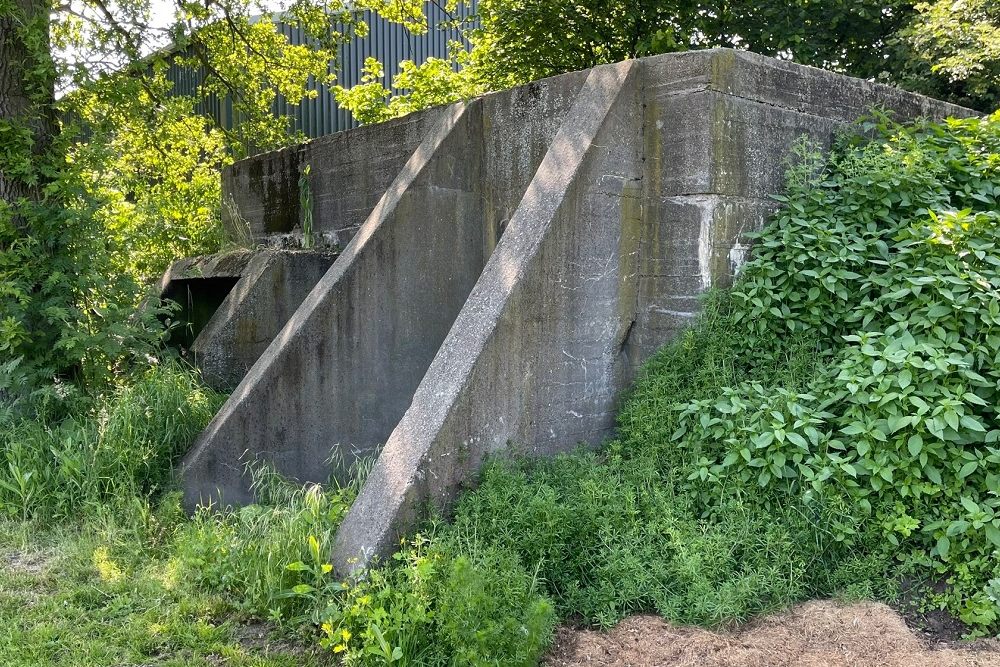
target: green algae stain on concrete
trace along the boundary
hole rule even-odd
[[[718,91],[727,91],[730,87],[737,61],[737,52],[733,50],[720,50],[713,53],[710,64],[709,71],[709,85],[710,89]]]
[[[617,320],[625,326],[619,334],[618,346],[623,345],[631,327],[638,301],[638,283],[637,278],[640,268],[640,247],[643,231],[642,189],[641,185],[627,184],[623,189],[621,204],[621,235],[619,243],[619,250]]]
[[[644,111],[642,181],[641,188],[637,189],[635,206],[639,207],[636,232],[637,256],[635,269],[638,276],[649,276],[655,273],[655,253],[652,249],[659,248],[661,231],[660,216],[660,197],[663,192],[663,148],[666,138],[664,134],[668,131],[662,120],[664,114],[659,101],[653,98],[646,98]],[[623,206],[623,216],[627,209]],[[633,214],[630,210],[628,216]]]

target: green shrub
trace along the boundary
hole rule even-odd
[[[535,665],[549,642],[556,618],[551,602],[539,592],[539,580],[509,552],[479,544],[477,539],[450,531],[430,538],[420,535],[405,544],[389,566],[368,572],[364,578],[347,587],[342,595],[333,600],[322,616],[323,645],[342,655],[346,665],[503,665],[520,666]]]
[[[784,606],[808,596],[834,594],[829,572],[854,554],[830,536],[830,526],[856,520],[849,506],[805,507],[797,504],[767,509],[754,494],[721,495],[708,518],[699,517],[691,500],[676,493],[671,472],[658,470],[654,456],[628,459],[612,454],[603,462],[592,454],[578,454],[545,461],[517,463],[493,462],[484,470],[481,487],[460,501],[453,529],[482,536],[485,542],[515,555],[527,572],[537,567],[538,574],[563,616],[579,616],[607,628],[629,613],[654,610],[669,620],[682,623],[712,624],[741,619]]]
[[[899,560],[926,576],[950,583],[947,606],[967,623],[996,630],[1000,612],[988,583],[998,575],[996,553],[1000,542],[1000,424],[997,413],[1000,368],[1000,114],[989,118],[884,128],[875,141],[841,150],[821,172],[791,187],[783,211],[758,240],[755,257],[732,294],[731,322],[746,329],[744,347],[767,359],[780,358],[803,337],[823,342],[816,347],[817,369],[806,383],[791,384],[751,376],[679,405],[679,422],[666,447],[670,464],[691,471],[683,491],[709,502],[723,486],[759,486],[778,504],[793,500],[849,503],[863,511],[865,521],[837,529],[836,539],[852,542],[859,531],[872,531],[894,546]]]
[[[188,583],[202,590],[220,595],[238,610],[276,621],[297,624],[310,620],[316,607],[342,587],[333,579],[332,567],[327,561],[336,531],[357,492],[357,484],[325,489],[318,485],[294,486],[266,467],[251,468],[259,503],[240,508],[201,508],[190,522],[180,527],[175,544],[174,565]]]

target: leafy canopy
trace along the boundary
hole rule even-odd
[[[345,5],[317,0],[295,0],[282,18],[305,31],[305,43],[293,45],[272,20],[257,19],[271,10],[254,0],[222,0],[198,3],[175,0],[167,17],[156,16],[150,0],[87,0],[51,8],[44,0],[0,1],[0,35],[22,54],[0,67],[0,75],[12,81],[10,99],[26,96],[28,105],[0,99],[0,195],[0,354],[0,404],[63,378],[99,387],[137,358],[155,351],[162,335],[154,318],[132,314],[147,285],[175,258],[218,251],[227,240],[220,223],[220,170],[234,159],[302,140],[290,129],[289,119],[271,112],[277,98],[293,105],[317,95],[317,83],[332,83],[338,45],[367,29]],[[220,128],[201,113],[207,105],[226,103],[232,110],[233,124]],[[196,83],[191,91],[177,91],[167,75],[170,66],[183,67]]]
[[[975,100],[983,100],[995,107],[1000,105],[1000,6],[989,0],[940,0],[916,5],[919,15],[905,33],[920,60],[929,65],[933,73],[943,76],[953,86],[964,89],[966,95]]]
[[[852,2],[825,0],[706,2],[685,0],[621,2],[538,0],[482,0],[477,4],[479,25],[466,24],[462,41],[455,42],[449,60],[429,59],[423,63],[403,61],[403,73],[386,82],[382,63],[366,62],[361,83],[350,89],[337,89],[337,101],[363,122],[377,122],[432,105],[445,103],[558,74],[631,58],[692,49],[722,47],[738,48],[883,82],[987,111],[1000,107],[1000,75],[997,52],[998,17],[995,3],[988,0],[940,0],[935,3],[895,0]],[[419,15],[422,3],[408,0],[409,14]]]

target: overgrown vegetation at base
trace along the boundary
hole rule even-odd
[[[68,401],[54,393],[41,395],[37,403],[21,417],[13,413],[0,421],[0,514],[21,519],[57,520],[91,513],[123,501],[147,498],[168,483],[171,464],[182,454],[222,404],[223,396],[201,385],[196,375],[176,362],[166,361],[124,378],[97,397],[76,396]]]
[[[264,503],[238,511],[200,512],[191,520],[181,509],[179,495],[171,491],[170,469],[219,408],[224,397],[203,386],[196,372],[169,358],[121,376],[117,384],[99,396],[37,394],[37,402],[0,418],[0,664],[80,666],[133,664],[202,665],[226,664],[263,666],[332,664],[329,654],[314,641],[288,641],[288,635],[303,622],[290,623],[293,612],[309,607],[303,594],[314,572],[299,562],[317,563],[321,547],[324,555],[356,489],[292,489],[262,468],[256,472]],[[285,638],[249,637],[241,625],[258,617],[280,622]]]
[[[0,503],[23,528],[78,515],[87,519],[71,540],[80,547],[73,572],[100,594],[56,587],[67,614],[122,618],[107,654],[75,652],[48,633],[19,626],[0,635],[0,663],[20,641],[41,664],[58,660],[53,645],[82,664],[141,660],[159,650],[203,662],[207,653],[241,656],[229,642],[234,622],[266,618],[278,631],[321,647],[323,656],[350,665],[532,665],[538,662],[560,618],[608,627],[633,611],[654,611],[677,623],[717,624],[739,620],[814,596],[892,600],[902,582],[926,586],[925,605],[946,609],[977,635],[1000,632],[1000,365],[1000,116],[902,127],[876,117],[824,158],[803,144],[778,216],[756,238],[754,254],[733,289],[709,293],[697,324],[650,361],[619,415],[619,436],[600,450],[544,460],[491,461],[483,471],[479,487],[460,499],[449,522],[433,521],[379,568],[347,582],[336,577],[326,557],[358,485],[294,488],[266,469],[256,470],[261,505],[182,516],[176,496],[164,493],[169,462],[210,418],[219,399],[176,365],[158,364],[52,427],[21,421],[1,431]],[[0,580],[0,613],[9,613],[19,598]],[[140,633],[139,623],[161,629],[155,638]]]
[[[211,667],[224,664],[236,667],[317,667],[336,664],[329,653],[318,646],[275,635],[261,624],[247,624],[251,617],[232,610],[218,595],[189,584],[173,555],[173,532],[183,519],[175,498],[152,515],[127,512],[88,521],[85,526],[39,532],[32,524],[15,524],[0,518],[0,663],[8,667],[89,667],[127,665],[156,665],[166,667]]]

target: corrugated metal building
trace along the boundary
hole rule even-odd
[[[388,22],[370,11],[364,11],[361,16],[370,28],[366,38],[357,38],[340,46],[337,68],[337,83],[348,88],[359,83],[365,58],[374,57],[384,64],[387,82],[398,72],[400,60],[412,60],[419,64],[429,57],[447,58],[449,42],[463,39],[458,25],[472,20],[476,10],[477,0],[470,0],[450,14],[437,2],[426,2],[425,7],[429,30],[423,35],[413,34],[400,24]],[[317,98],[304,100],[298,105],[289,105],[279,96],[271,107],[276,115],[291,116],[293,130],[300,130],[308,137],[313,138],[356,127],[357,123],[349,112],[338,107],[328,86],[319,84]],[[175,83],[174,92],[179,95],[196,95],[204,73],[200,69],[184,67],[172,62],[166,76]],[[212,117],[223,127],[228,129],[234,126],[233,105],[230,99],[210,95],[198,104],[198,111]],[[306,39],[301,29],[278,21],[278,28],[294,44],[302,44]]]

